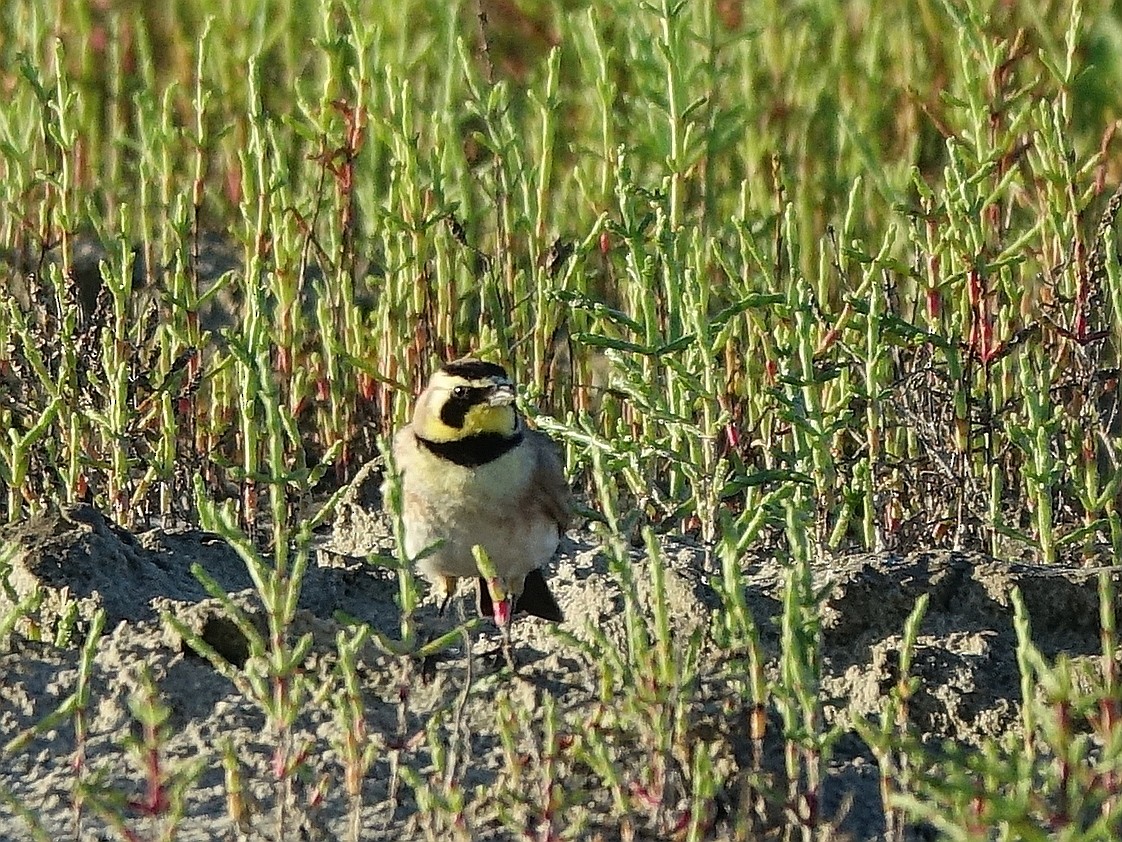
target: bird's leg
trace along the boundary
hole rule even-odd
[[[457,583],[458,581],[457,577],[451,576],[440,576],[440,585],[443,592],[443,596],[438,611],[438,616],[444,616],[448,606],[456,592]]]

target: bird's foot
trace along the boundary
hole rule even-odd
[[[441,617],[445,616],[446,611],[453,597],[453,592],[447,592],[444,596],[440,603],[438,610],[438,616]]]

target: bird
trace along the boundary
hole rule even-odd
[[[557,446],[545,433],[528,428],[515,405],[515,387],[503,366],[467,356],[441,365],[415,402],[411,421],[394,436],[393,455],[401,482],[405,553],[443,596],[440,608],[442,615],[462,578],[477,579],[479,615],[490,616],[507,633],[512,615],[524,613],[559,623],[565,618],[544,577],[543,567],[551,560],[571,519],[571,497]],[[488,581],[479,568],[473,548],[478,545],[487,556],[499,581]]]

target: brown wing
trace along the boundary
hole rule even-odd
[[[525,434],[528,442],[537,457],[531,484],[531,496],[534,503],[557,523],[560,531],[565,531],[572,517],[572,504],[570,490],[565,477],[559,447],[544,433],[528,429]]]

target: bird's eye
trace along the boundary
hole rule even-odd
[[[468,395],[468,391],[467,387],[460,385],[453,388],[451,393],[453,398],[460,400],[465,399]]]

